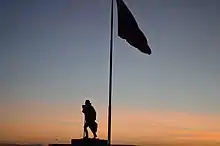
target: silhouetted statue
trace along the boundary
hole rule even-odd
[[[89,100],[86,100],[85,103],[85,105],[82,105],[83,110],[81,111],[83,112],[85,116],[84,131],[84,138],[88,138],[88,132],[87,128],[88,126],[91,130],[95,139],[97,136],[96,131],[97,133],[98,124],[96,122],[96,112],[94,108],[91,104]]]

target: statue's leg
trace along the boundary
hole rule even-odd
[[[93,134],[94,138],[98,137],[97,136],[96,131],[97,133],[97,124],[94,120],[90,125],[90,128]]]
[[[88,124],[87,121],[84,125],[84,134],[85,132],[84,138],[88,138],[88,133],[87,126],[88,128]]]

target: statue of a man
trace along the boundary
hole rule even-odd
[[[88,138],[88,132],[87,128],[88,126],[91,130],[95,139],[97,136],[96,131],[97,133],[98,124],[96,122],[96,112],[94,108],[88,99],[87,101],[86,99],[85,104],[86,105],[82,105],[83,110],[81,111],[83,112],[85,116],[84,131],[84,138]]]

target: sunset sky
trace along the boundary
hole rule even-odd
[[[109,62],[110,12],[110,0],[38,0],[34,1],[26,0],[0,0],[0,138],[0,142],[54,143],[69,142],[71,138],[78,138],[82,137],[83,115],[80,108],[86,99],[90,99],[97,111],[99,127],[97,136],[107,139],[108,74]],[[212,142],[220,142],[220,27],[220,0],[125,0],[124,1],[135,17],[141,29],[147,37],[152,50],[151,56],[142,53],[117,36],[117,10],[114,4],[114,41],[112,117],[112,143],[124,143],[171,142],[176,143],[185,141]]]

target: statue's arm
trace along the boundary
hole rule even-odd
[[[82,112],[85,113],[85,109],[83,104],[82,106],[82,110],[83,108]]]

